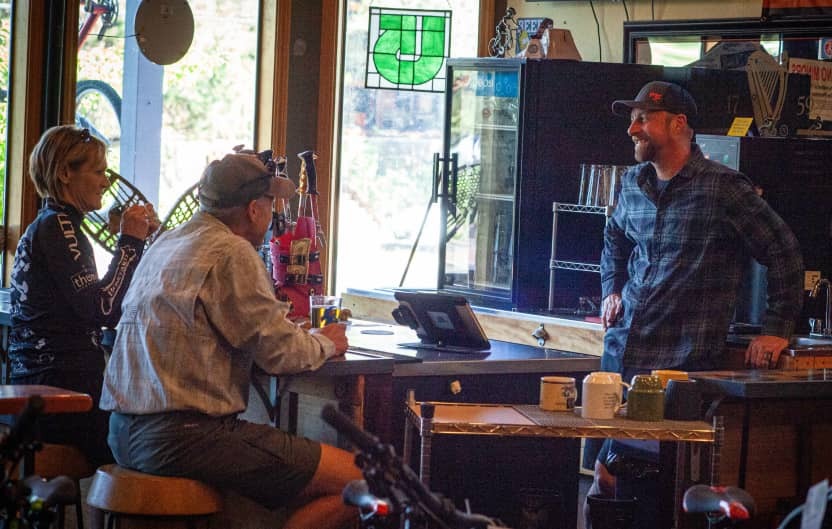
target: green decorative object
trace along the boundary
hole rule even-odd
[[[371,88],[433,92],[445,92],[445,62],[450,53],[451,11],[441,10],[417,10],[370,7],[370,16],[367,69],[364,86]]]

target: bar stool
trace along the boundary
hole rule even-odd
[[[34,473],[47,480],[63,475],[70,478],[75,482],[77,494],[73,503],[75,507],[77,528],[84,529],[83,518],[83,510],[80,486],[80,480],[90,476],[95,472],[95,468],[91,465],[83,453],[76,446],[70,445],[44,443],[41,450],[36,452],[34,462]],[[65,524],[65,509],[67,505],[59,505],[57,511],[57,528],[63,529]]]
[[[105,465],[96,470],[87,497],[87,503],[92,507],[109,513],[107,528],[113,529],[118,518],[120,529],[128,527],[148,527],[148,518],[153,518],[153,529],[186,527],[190,529],[197,527],[197,523],[222,510],[222,496],[213,488],[198,481],[184,478],[159,476],[138,472],[116,465]]]

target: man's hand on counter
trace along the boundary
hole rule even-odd
[[[788,345],[788,340],[782,337],[766,335],[760,335],[750,342],[745,354],[745,364],[751,367],[767,369],[776,367],[780,356],[782,352]]]
[[[622,302],[620,294],[614,292],[605,298],[602,303],[602,325],[604,330],[606,330],[613,325],[620,315],[622,310]]]
[[[323,335],[329,339],[335,344],[336,352],[340,355],[345,353],[348,347],[348,341],[346,335],[346,324],[340,323],[335,323],[324,326],[326,327],[311,330],[310,332],[318,333]]]

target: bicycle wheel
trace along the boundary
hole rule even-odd
[[[120,125],[121,121],[121,99],[117,92],[106,82],[98,80],[82,80],[77,82],[76,89],[76,101],[75,118],[77,126],[89,129],[91,133],[103,141],[108,147],[111,152],[117,152],[121,131]]]
[[[501,40],[496,36],[491,38],[488,44],[489,54],[492,57],[504,57],[504,49],[501,44]]]

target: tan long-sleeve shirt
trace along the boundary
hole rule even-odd
[[[161,236],[147,251],[136,272],[123,304],[123,313],[106,373],[100,408],[130,414],[144,414],[183,410],[196,411],[215,416],[229,415],[243,411],[247,404],[252,362],[272,374],[288,374],[316,369],[335,353],[335,347],[326,337],[306,332],[287,319],[288,305],[275,298],[271,282],[259,256],[248,241],[232,233],[228,227],[209,214],[199,212],[189,222]]]

